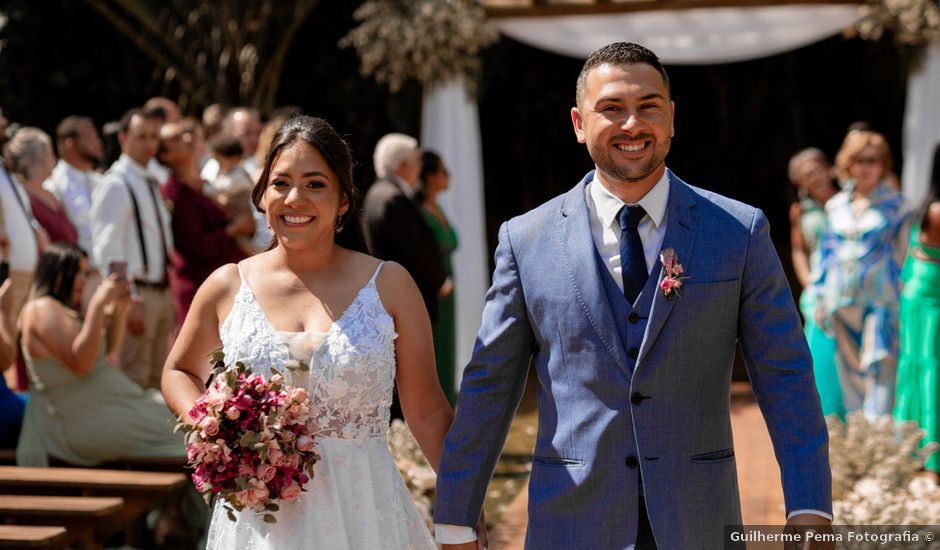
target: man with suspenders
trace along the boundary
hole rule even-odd
[[[115,262],[126,262],[127,275],[134,280],[141,301],[128,318],[127,334],[120,352],[119,362],[122,369],[141,386],[159,388],[162,369],[168,350],[168,340],[175,324],[175,314],[172,297],[169,291],[169,259],[173,246],[169,212],[160,198],[159,184],[147,171],[148,162],[156,155],[158,144],[159,120],[138,109],[132,109],[122,117],[119,137],[122,153],[93,192],[92,201],[93,239],[93,260],[104,276]]]

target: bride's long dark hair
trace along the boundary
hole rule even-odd
[[[367,252],[360,222],[360,193],[353,180],[353,161],[350,147],[328,122],[321,118],[301,115],[287,119],[274,135],[271,146],[266,156],[262,172],[252,191],[252,200],[255,206],[260,212],[264,212],[262,198],[267,187],[273,163],[281,151],[295,142],[301,140],[317,149],[337,176],[341,194],[345,194],[350,208],[337,220],[343,228],[335,237],[336,244],[345,248],[361,252]],[[276,238],[270,248],[278,246]]]

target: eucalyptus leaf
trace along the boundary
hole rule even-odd
[[[277,523],[275,516],[269,513],[267,513],[263,515],[263,521],[270,524],[274,524]]]
[[[272,512],[276,512],[280,510],[280,509],[279,505],[273,502],[269,502],[265,507],[266,510]]]

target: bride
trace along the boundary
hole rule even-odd
[[[247,509],[231,521],[218,503],[213,513],[207,548],[321,548],[335,550],[436,548],[391,458],[386,439],[393,386],[397,382],[404,416],[431,465],[437,466],[444,437],[453,415],[436,377],[430,323],[417,287],[405,269],[338,245],[336,239],[358,232],[358,195],[352,180],[352,159],[348,146],[325,120],[304,116],[289,119],[276,134],[252,197],[277,237],[271,250],[217,270],[199,289],[165,367],[162,390],[174,413],[185,419],[195,400],[203,393],[210,370],[207,354],[221,346],[230,365],[239,358],[265,376],[272,366],[282,371],[289,384],[306,386],[322,428],[317,450],[321,458],[300,500],[281,504],[275,525],[263,522],[261,515]],[[311,365],[308,372],[293,373],[282,367],[291,359],[300,359]]]

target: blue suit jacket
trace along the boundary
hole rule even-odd
[[[730,382],[736,340],[740,340],[753,389],[766,421],[781,470],[787,510],[812,509],[831,512],[831,477],[828,461],[828,437],[797,312],[779,260],[770,239],[767,220],[760,210],[684,183],[671,173],[665,248],[673,247],[686,275],[680,297],[670,301],[657,289],[635,367],[631,373],[595,261],[584,190],[592,172],[570,191],[501,226],[494,273],[472,359],[464,371],[456,418],[446,437],[438,481],[435,515],[436,523],[475,525],[532,360],[538,377],[539,429],[530,484],[527,548],[626,548],[635,541],[638,478],[624,463],[627,455],[637,454],[651,526],[660,549],[721,547],[723,526],[741,522],[730,418]],[[650,398],[632,404],[630,392],[638,392]]]

